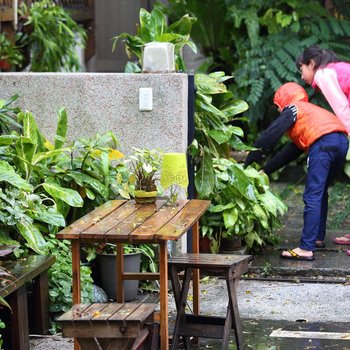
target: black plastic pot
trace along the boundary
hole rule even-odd
[[[101,286],[106,293],[109,299],[116,300],[116,292],[118,288],[116,278],[116,254],[98,254],[97,259],[99,267],[99,271],[101,280]],[[140,272],[141,256],[142,253],[133,253],[131,254],[124,254],[124,272]],[[125,301],[135,300],[137,295],[138,290],[139,282],[138,280],[128,280],[124,282],[124,287]]]

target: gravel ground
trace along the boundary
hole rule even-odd
[[[344,306],[344,301],[350,300],[350,286],[346,284],[302,283],[268,282],[262,281],[250,281],[244,280],[240,282],[238,293],[239,308],[241,318],[272,320],[282,320],[287,321],[306,320],[310,322],[350,322],[350,316],[348,308]],[[226,285],[224,280],[214,278],[205,283],[201,283],[201,309],[204,314],[225,315],[227,303]],[[59,336],[52,336],[43,338],[31,337],[31,344],[30,349],[35,350],[73,350],[73,343],[71,339],[66,339]],[[174,303],[172,297],[170,297],[169,309],[170,317],[174,317]]]

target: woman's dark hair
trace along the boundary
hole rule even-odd
[[[334,62],[338,62],[338,59],[336,55],[333,51],[325,49],[320,48],[318,45],[314,45],[304,49],[304,50],[297,59],[295,63],[297,67],[299,70],[302,64],[308,65],[312,59],[315,63],[315,69],[326,66],[329,63]]]

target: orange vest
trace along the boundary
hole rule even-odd
[[[310,146],[318,139],[322,136],[334,132],[343,132],[347,134],[346,130],[342,123],[337,118],[335,115],[325,109],[307,102],[301,101],[296,101],[292,103],[297,107],[297,118],[295,123],[288,131],[288,135],[296,146],[306,152]]]

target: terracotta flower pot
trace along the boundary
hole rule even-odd
[[[0,62],[0,69],[3,70],[7,70],[11,69],[12,65],[9,63],[8,62],[6,59],[1,59]]]

